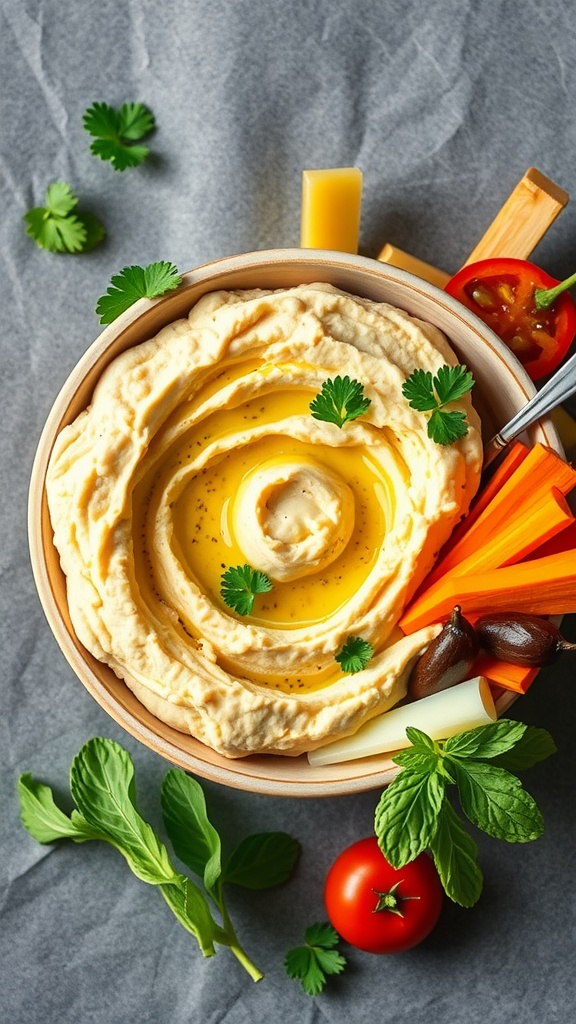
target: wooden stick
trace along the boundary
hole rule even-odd
[[[514,189],[481,239],[465,261],[464,265],[487,258],[498,257],[511,257],[526,260],[569,200],[568,194],[533,166],[526,173]]]
[[[526,260],[569,200],[568,194],[533,166],[526,173],[514,189],[466,261],[464,265],[486,258],[505,256]],[[378,256],[379,260],[409,271],[442,289],[451,275],[387,243]]]
[[[443,289],[451,275],[417,258],[386,242],[378,256],[378,260],[407,271]]]

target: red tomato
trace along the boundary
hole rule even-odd
[[[376,837],[368,837],[353,844],[340,854],[328,872],[324,893],[325,905],[330,922],[343,939],[360,950],[377,954],[401,952],[414,946],[427,937],[437,923],[443,903],[443,890],[435,867],[430,857],[424,853],[400,870],[394,869],[384,857],[378,845]]]
[[[530,262],[511,258],[497,258],[483,260],[463,267],[445,286],[446,292],[457,299],[478,316],[503,340],[523,365],[531,379],[535,381],[547,375],[558,366],[566,354],[576,333],[576,305],[567,291],[559,295],[548,308],[538,310],[533,297],[536,289],[550,289],[561,283]]]

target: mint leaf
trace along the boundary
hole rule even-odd
[[[511,772],[518,772],[529,768],[546,759],[557,751],[556,744],[548,731],[542,728],[528,726],[512,748],[494,757],[492,763]]]
[[[477,862],[477,846],[471,836],[465,831],[459,818],[446,796],[438,817],[436,831],[430,843],[430,848],[443,888],[450,899],[463,907],[472,907],[480,897],[483,884],[482,873]]]
[[[18,780],[17,787],[20,804],[22,823],[31,836],[38,842],[44,844],[52,843],[62,839],[71,839],[77,842],[82,842],[92,839],[102,838],[101,833],[87,823],[76,810],[70,818],[56,805],[51,788],[35,780],[30,773],[23,773]]]
[[[454,763],[458,791],[463,811],[476,826],[495,838],[502,839],[508,842],[526,842],[539,838],[544,830],[542,816],[533,798],[524,790],[520,781],[508,772],[490,764],[469,760]]]
[[[271,831],[251,835],[242,840],[229,856],[223,869],[222,882],[235,884],[253,890],[260,890],[281,884],[289,878],[300,852],[300,845],[291,835],[281,831]]]
[[[70,773],[71,793],[85,819],[122,853],[135,875],[150,884],[178,881],[178,875],[170,862],[167,851],[149,824],[142,819],[135,807],[134,766],[129,754],[115,741],[95,738],[86,742],[73,760]]]
[[[510,750],[519,743],[526,731],[527,726],[522,723],[507,719],[501,719],[495,722],[486,724],[448,738],[443,745],[445,752],[452,757],[491,759]]]
[[[221,844],[219,835],[209,820],[206,808],[204,792],[197,781],[180,769],[171,769],[166,772],[161,787],[160,796],[164,823],[175,853],[181,861],[203,880],[208,892],[216,885],[221,873]]]
[[[438,772],[417,772],[405,767],[383,793],[375,811],[375,831],[380,848],[387,859],[393,866],[399,868],[414,859],[430,845],[438,825],[438,817],[444,800],[446,781]]]

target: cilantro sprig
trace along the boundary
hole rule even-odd
[[[90,150],[93,154],[110,163],[115,170],[120,171],[142,164],[149,154],[149,147],[134,144],[148,135],[153,129],[155,125],[153,113],[142,103],[124,103],[118,110],[103,102],[96,102],[83,114],[83,126],[94,139],[90,146]]]
[[[90,840],[101,840],[118,849],[137,878],[156,887],[182,926],[195,937],[203,956],[214,956],[217,944],[228,947],[254,980],[258,981],[262,975],[241,946],[227,909],[225,885],[234,884],[253,890],[263,889],[283,883],[288,879],[299,855],[299,843],[285,832],[264,832],[246,836],[229,854],[224,855],[220,836],[208,818],[203,789],[196,780],[180,769],[171,769],[165,774],[160,791],[161,808],[165,826],[176,856],[198,877],[199,884],[174,866],[167,848],[151,826],[139,813],[136,802],[134,765],[127,751],[110,739],[96,737],[86,742],[73,760],[70,771],[70,791],[76,806],[69,816],[57,806],[50,787],[34,779],[30,773],[21,774],[17,784],[23,826],[39,843],[48,844],[67,839],[80,843]]]
[[[471,390],[474,385],[472,373],[462,364],[454,366],[440,366],[435,376],[423,369],[415,369],[402,386],[402,392],[411,407],[418,411],[431,413],[428,419],[427,432],[430,439],[441,445],[448,445],[468,434],[468,426],[465,413],[459,410],[446,410],[446,406],[460,398]]]
[[[247,564],[227,568],[221,576],[221,596],[226,605],[242,616],[250,614],[253,608],[256,595],[268,592],[273,589],[273,584],[267,574]]]
[[[340,665],[343,672],[350,674],[356,673],[364,669],[374,654],[374,649],[371,643],[359,636],[349,636],[339,652],[335,655],[335,659]]]
[[[127,266],[111,278],[111,282],[105,294],[98,299],[96,309],[101,324],[110,324],[140,298],[155,298],[177,288],[181,283],[182,279],[176,266],[167,260],[150,263],[144,268],[138,265]]]
[[[288,976],[300,982],[305,993],[312,996],[318,995],[324,988],[329,976],[340,974],[345,968],[347,961],[337,948],[339,940],[338,932],[328,923],[317,923],[308,927],[305,932],[303,945],[290,950],[285,957],[284,966]]]
[[[547,731],[502,718],[497,722],[460,733],[442,742],[434,741],[421,730],[410,728],[405,731],[412,746],[396,755],[392,760],[403,769],[383,793],[375,812],[375,830],[382,852],[394,867],[401,868],[428,848],[432,854],[443,886],[449,898],[466,908],[475,905],[480,895],[484,879],[477,861],[477,846],[448,796],[449,787],[455,787],[464,816],[478,828],[493,837],[512,843],[524,843],[541,837],[544,827],[542,816],[533,798],[513,773],[532,766],[556,752],[554,741]]]
[[[49,186],[45,195],[44,206],[33,207],[25,213],[23,218],[26,224],[25,232],[40,248],[55,253],[76,253],[85,252],[95,247],[106,235],[105,228],[95,215],[77,210],[79,200],[68,183],[56,181]]]
[[[345,423],[353,420],[364,414],[371,404],[371,400],[364,396],[363,384],[347,376],[342,377],[337,376],[324,382],[320,392],[309,405],[313,418],[320,420],[333,423],[342,428]]]

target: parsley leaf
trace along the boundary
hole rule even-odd
[[[374,649],[371,643],[358,636],[349,636],[342,648],[335,656],[335,660],[340,664],[342,671],[349,674],[353,674],[363,670],[374,655]]]
[[[347,375],[343,377],[338,376],[323,383],[321,391],[310,404],[311,415],[316,419],[333,423],[342,428],[345,422],[352,421],[365,413],[372,401],[364,396],[362,384],[356,380],[351,380]]]
[[[430,849],[447,896],[463,906],[471,906],[478,900],[482,887],[482,874],[476,862],[477,848],[449,800],[448,788],[455,785],[463,814],[477,827],[492,836],[513,843],[530,841],[540,837],[544,828],[541,814],[535,802],[512,771],[529,767],[553,753],[557,747],[546,730],[531,728],[513,720],[501,719],[497,722],[460,733],[444,741],[434,741],[420,730],[412,728],[405,730],[412,746],[398,753],[392,760],[404,768],[383,793],[375,811],[374,828],[383,855],[399,870],[426,848]]]
[[[227,568],[221,577],[221,596],[226,605],[241,615],[249,615],[253,608],[255,595],[272,591],[273,587],[272,581],[266,574],[253,568],[247,564]]]
[[[137,265],[128,266],[111,278],[111,283],[106,293],[97,300],[96,311],[102,325],[111,323],[140,298],[155,298],[178,287],[181,283],[182,279],[175,265],[167,261],[152,262],[144,268]]]
[[[415,369],[402,386],[402,392],[411,407],[420,412],[431,412],[426,430],[430,439],[443,446],[448,445],[465,436],[468,431],[465,412],[455,410],[446,411],[445,406],[461,397],[471,390],[474,385],[472,373],[463,365],[449,366],[440,366],[434,378],[430,371]]]
[[[102,159],[110,162],[115,170],[122,171],[128,167],[139,166],[149,155],[149,147],[142,145],[133,145],[135,141],[142,139],[152,131],[155,123],[153,113],[141,103],[125,103],[117,110],[104,102],[95,102],[85,113],[83,117],[84,128],[94,139],[90,147],[91,152]]]
[[[104,238],[106,232],[104,227],[95,215],[77,210],[78,199],[68,183],[56,181],[48,187],[45,197],[45,206],[35,207],[27,211],[23,218],[26,224],[25,232],[41,248],[51,252],[62,253],[78,253],[90,250]]]
[[[337,949],[339,935],[329,923],[317,923],[308,927],[305,932],[305,945],[290,950],[285,957],[284,966],[289,977],[300,981],[303,989],[308,995],[315,996],[323,990],[328,976],[341,974],[346,965],[346,959]]]

